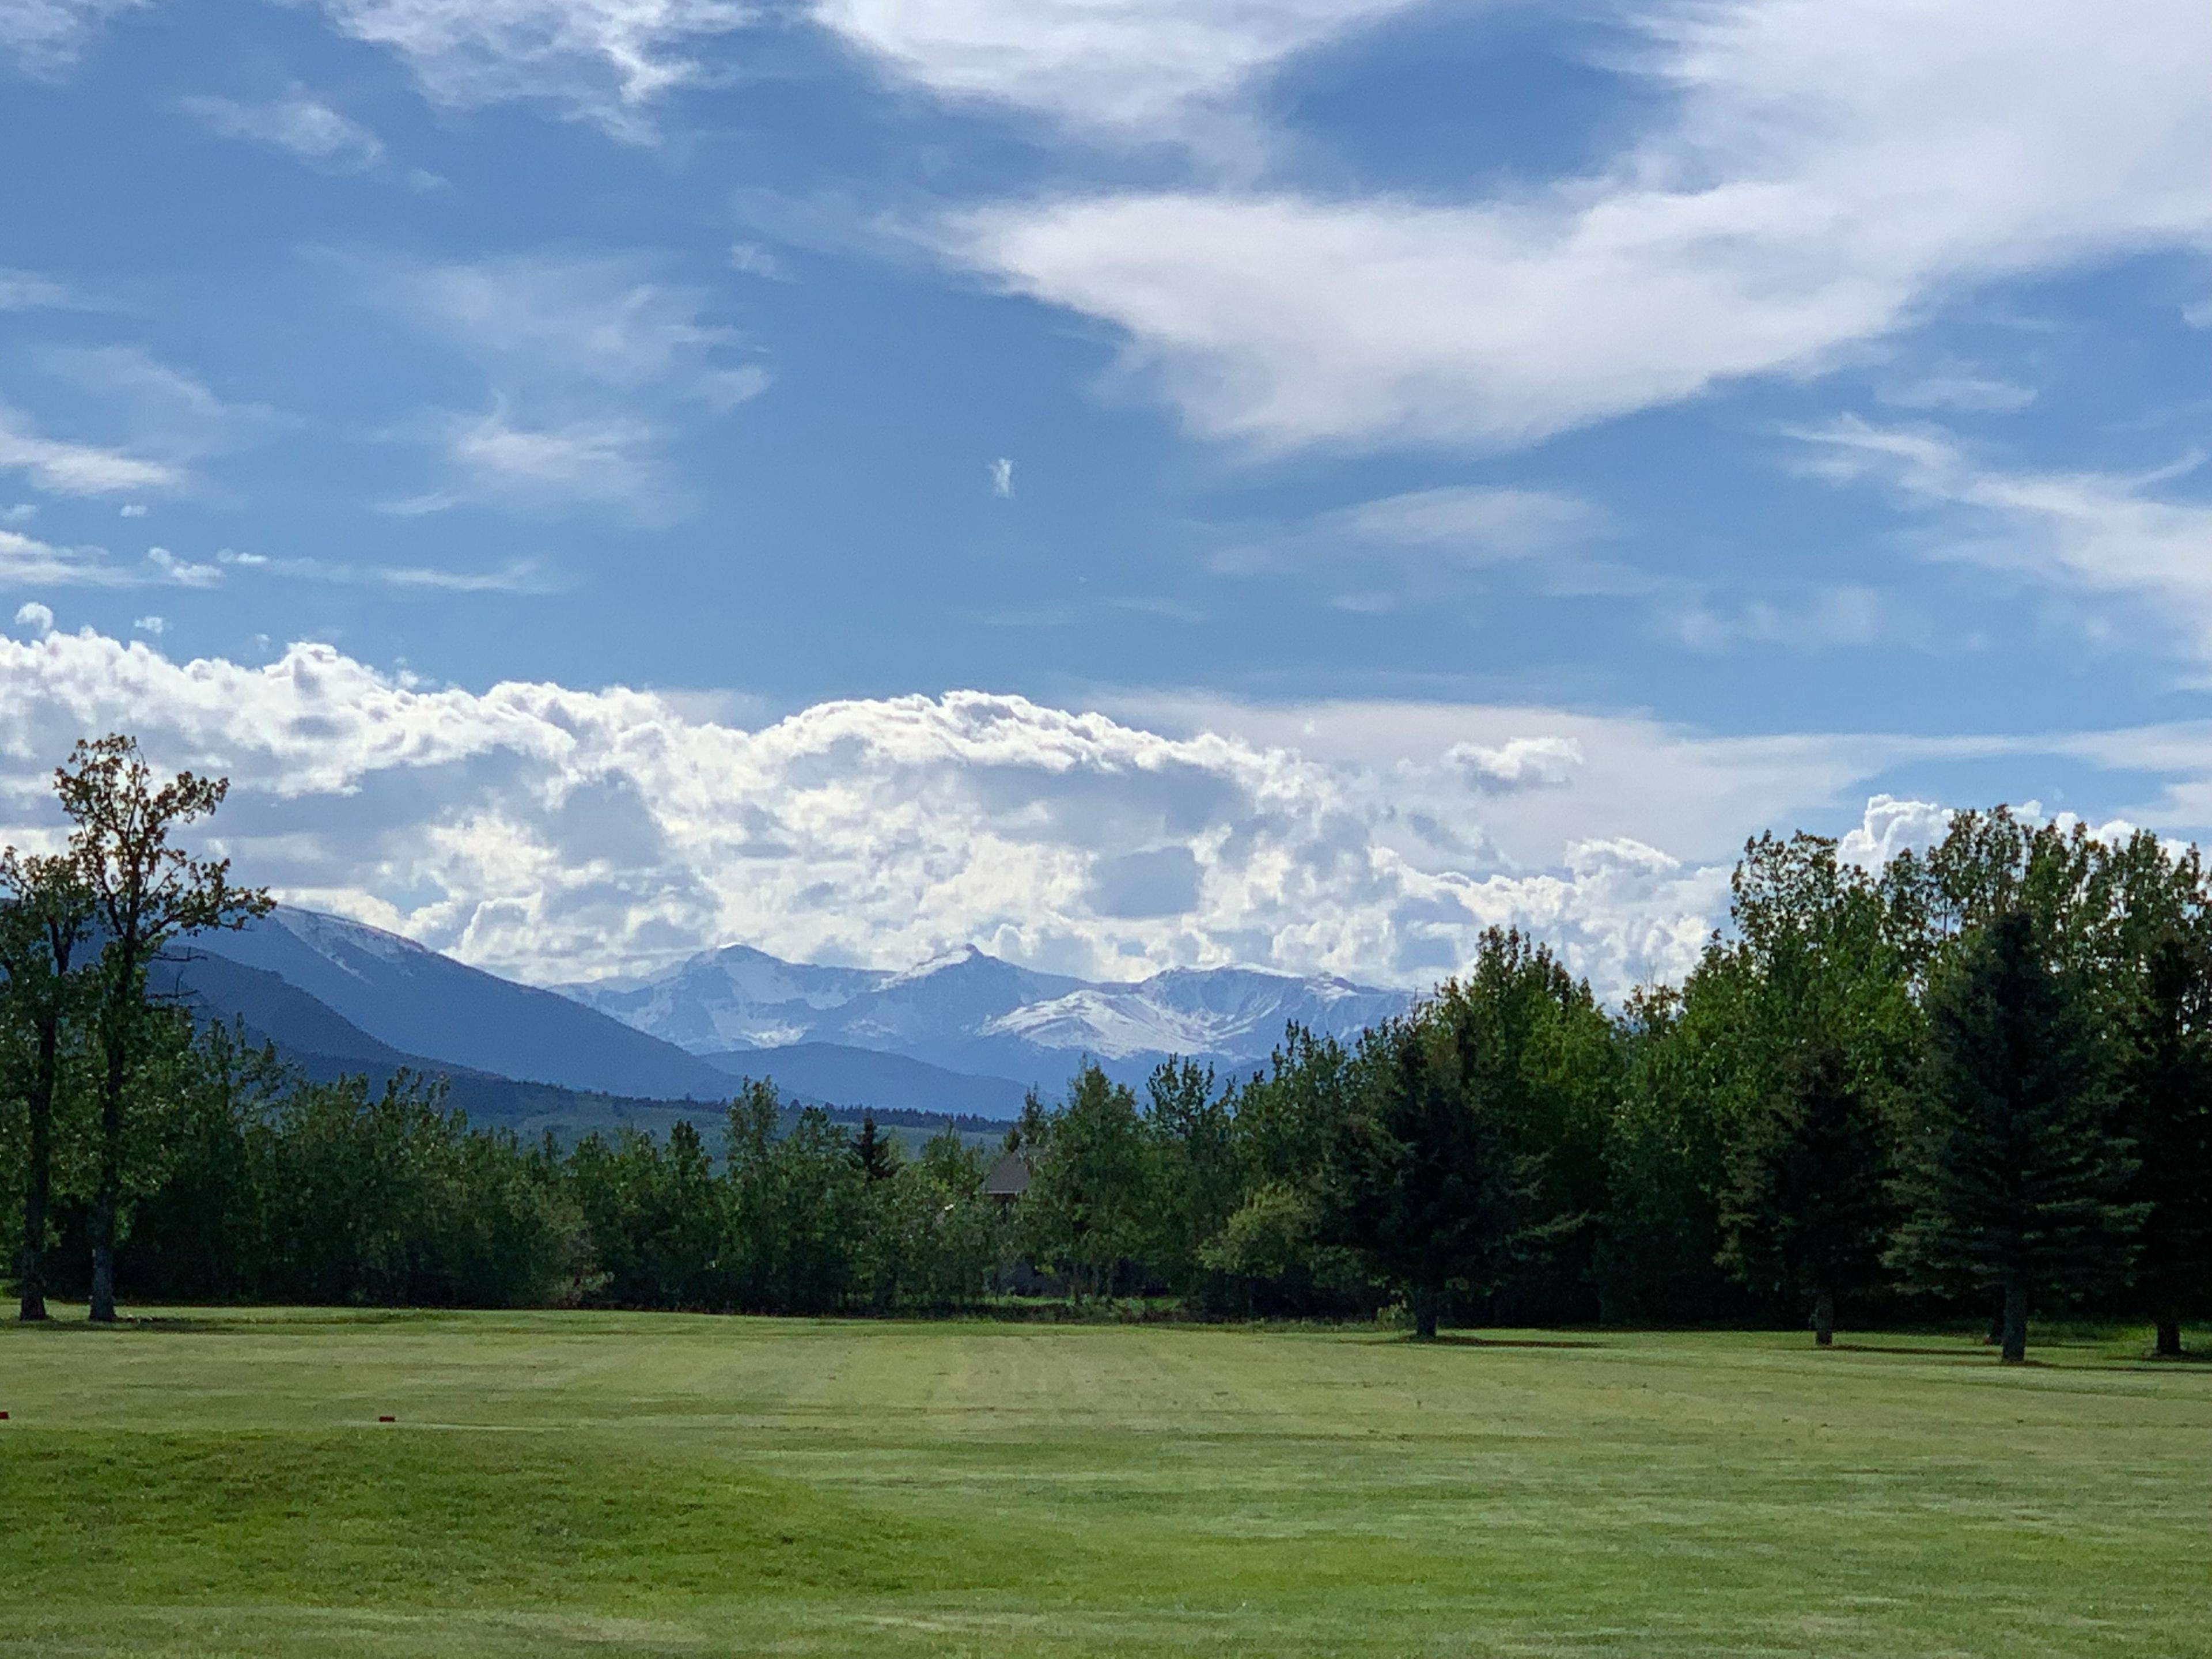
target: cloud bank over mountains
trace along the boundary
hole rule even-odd
[[[1467,723],[1400,721],[1406,750],[1394,757],[1357,735],[1380,711],[1316,711],[1300,720],[1310,744],[1228,733],[1235,710],[1158,702],[1155,726],[976,691],[818,704],[750,731],[695,715],[681,696],[507,682],[482,691],[426,687],[319,644],[295,644],[267,665],[172,660],[146,643],[30,628],[36,638],[0,641],[0,736],[7,834],[21,842],[52,835],[47,770],[82,732],[131,729],[161,764],[222,771],[236,785],[219,830],[241,874],[295,902],[348,913],[495,970],[547,982],[646,970],[736,940],[791,958],[895,968],[968,943],[1042,969],[1121,981],[1170,967],[1235,963],[1419,987],[1456,969],[1486,926],[1529,926],[1607,991],[1686,969],[1723,906],[1729,845],[1749,824],[1699,821],[1698,812],[1834,793],[1867,764],[1814,767],[1678,735],[1672,750],[1596,720],[1521,712],[1518,738],[1468,742]],[[1611,830],[1670,771],[1700,803],[1650,814],[1703,862],[1614,833],[1573,835],[1574,821]],[[1544,852],[1510,857],[1498,839]],[[1255,731],[1288,716],[1254,712]]]

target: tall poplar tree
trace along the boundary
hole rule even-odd
[[[98,1172],[91,1210],[92,1279],[88,1318],[99,1323],[115,1320],[113,1253],[123,1190],[129,1084],[148,1030],[147,970],[166,946],[182,934],[240,927],[273,907],[264,890],[234,887],[228,880],[228,860],[195,860],[169,842],[173,831],[212,815],[227,796],[228,780],[180,773],[167,783],[159,783],[133,738],[112,734],[80,742],[55,775],[57,794],[72,825],[69,855],[92,898],[94,922],[101,936],[94,1021],[100,1055]]]
[[[15,1091],[23,1102],[27,1118],[23,1233],[18,1256],[19,1318],[27,1322],[47,1319],[44,1259],[51,1200],[54,1126],[67,1024],[83,990],[79,970],[93,912],[93,898],[72,858],[21,854],[12,847],[0,852],[0,975],[5,975],[4,1014]]]
[[[2084,1294],[2112,1284],[2124,1275],[2147,1206],[2124,1200],[2136,1166],[2125,1141],[2111,1131],[2111,1079],[2096,1021],[2078,976],[2048,962],[2029,914],[2015,908],[1966,934],[1934,975],[1927,1002],[1929,1047],[1911,1158],[1900,1189],[1910,1207],[1893,1256],[1917,1283],[1951,1291],[1984,1286],[2002,1292],[2002,1357],[2013,1364],[2025,1358],[2027,1314],[2039,1296]]]

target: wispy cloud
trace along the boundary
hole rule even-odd
[[[179,100],[178,108],[219,136],[256,143],[286,153],[317,168],[331,173],[358,173],[375,167],[385,159],[385,145],[374,132],[303,88],[296,87],[280,97],[255,103],[217,95],[194,95]]]
[[[150,548],[144,560],[136,564],[117,561],[104,549],[94,546],[61,546],[12,530],[0,529],[0,584],[12,586],[80,586],[119,588],[161,586],[209,586],[221,580],[221,573],[211,567],[179,560],[163,548]]]
[[[1955,436],[1937,428],[1884,427],[1846,418],[1795,434],[1806,445],[1805,470],[1835,483],[1869,481],[1891,488],[1907,504],[1940,515],[1928,547],[1939,556],[1968,561],[2075,594],[2123,601],[2135,611],[2134,643],[2154,629],[2201,662],[2212,662],[2212,505],[2181,495],[2173,488],[2200,465],[2201,457],[2139,474],[2005,468],[1978,459]],[[2100,618],[2094,610],[2076,612],[2076,623],[2093,628]]]
[[[652,105],[678,88],[709,79],[714,72],[699,54],[706,44],[755,20],[756,8],[730,0],[324,0],[324,9],[341,33],[392,51],[410,68],[426,95],[437,103],[463,107],[518,100],[543,104],[567,118],[591,122],[619,138],[641,142],[653,137]]]
[[[1220,189],[1062,193],[953,216],[942,239],[948,255],[1017,292],[1111,324],[1125,340],[1124,361],[1203,434],[1273,453],[1308,445],[1510,447],[1750,377],[1816,375],[1913,326],[1947,301],[1994,281],[2136,255],[2148,247],[2199,247],[2212,233],[2212,101],[2203,95],[2203,64],[2212,60],[2212,11],[2197,0],[2142,0],[2123,27],[2072,0],[1718,0],[1644,12],[1653,45],[1640,66],[1663,94],[1654,124],[1603,168],[1532,189],[1461,198]]]
[[[515,559],[490,570],[471,570],[422,566],[363,564],[305,557],[276,557],[226,549],[216,556],[218,564],[294,578],[334,583],[465,593],[492,592],[539,594],[557,592],[563,585],[532,560]]]
[[[1242,149],[1251,142],[1243,99],[1269,71],[1297,54],[1418,3],[1413,0],[810,0],[811,15],[895,77],[943,98],[1031,112],[1088,136],[1124,143],[1169,141]]]
[[[0,471],[17,471],[40,489],[63,495],[89,495],[131,491],[173,490],[182,487],[188,477],[181,467],[115,449],[52,439],[36,433],[20,413],[0,404]]]
[[[1595,549],[1619,532],[1609,514],[1582,497],[1563,492],[1501,486],[1449,486],[1392,495],[1327,512],[1301,524],[1238,532],[1206,560],[1212,573],[1235,577],[1293,575],[1337,591],[1336,602],[1344,608],[1370,611],[1395,609],[1399,605],[1472,594],[1505,585],[1552,594],[1583,596],[1645,592],[1653,585],[1648,578],[1597,556]]]
[[[989,470],[993,495],[999,499],[1010,499],[1013,495],[1013,462],[1009,459],[1002,457],[995,459],[991,463]]]
[[[362,267],[365,295],[481,366],[490,383],[490,408],[482,412],[438,411],[419,423],[435,446],[446,477],[432,489],[390,505],[394,511],[423,513],[470,501],[533,510],[578,504],[615,507],[634,518],[664,520],[684,508],[688,497],[666,452],[672,433],[702,416],[722,415],[766,389],[768,371],[746,357],[736,331],[710,319],[704,290],[656,280],[653,261],[635,257],[562,258],[521,256],[458,264],[382,262]]]
[[[27,271],[0,269],[0,311],[64,307],[72,304],[72,296],[62,284]]]
[[[83,51],[109,19],[151,3],[153,0],[10,0],[0,8],[0,56],[21,72],[42,79],[61,79],[74,67]]]

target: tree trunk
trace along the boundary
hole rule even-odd
[[[19,1258],[20,1321],[32,1322],[47,1320],[43,1259],[51,1191],[52,1117],[57,1070],[58,1033],[51,1022],[43,1022],[39,1035],[39,1062],[28,1108],[28,1167],[24,1204],[24,1235]]]
[[[2179,1358],[2184,1356],[2179,1315],[2169,1312],[2160,1314],[2155,1322],[2155,1357],[2161,1358]]]
[[[1412,1294],[1412,1304],[1415,1320],[1417,1340],[1430,1340],[1437,1337],[1438,1327],[1438,1295],[1432,1290],[1416,1286]]]
[[[2024,1279],[2015,1276],[2005,1281],[2002,1315],[2002,1342],[2001,1358],[2003,1363],[2013,1364],[2024,1362],[2026,1355],[2027,1303],[2027,1287]]]
[[[1814,1312],[1814,1326],[1816,1345],[1821,1347],[1832,1346],[1833,1339],[1835,1300],[1832,1290],[1823,1288],[1817,1291]]]
[[[101,1116],[101,1139],[97,1188],[91,1212],[92,1274],[88,1319],[94,1322],[115,1322],[117,1316],[114,1295],[113,1260],[116,1223],[121,1193],[122,1097],[125,1060],[119,1032],[113,1032],[108,1041]]]

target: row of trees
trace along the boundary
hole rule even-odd
[[[1363,1316],[1396,1304],[1423,1334],[1445,1322],[1809,1320],[1825,1344],[1845,1302],[1864,1320],[1986,1312],[2007,1358],[2021,1357],[2031,1308],[2146,1316],[2169,1354],[2212,1291],[2212,903],[2198,856],[2142,834],[2115,842],[1996,812],[1960,815],[1940,845],[1865,871],[1817,836],[1753,842],[1735,876],[1731,923],[1680,987],[1647,989],[1609,1012],[1540,945],[1512,932],[1489,934],[1468,971],[1407,1015],[1346,1043],[1293,1029],[1263,1072],[1233,1080],[1172,1062],[1136,1091],[1086,1066],[1054,1106],[1033,1099],[1006,1139],[1033,1173],[1028,1193],[1004,1209],[980,1192],[990,1149],[945,1132],[910,1154],[875,1129],[787,1111],[767,1085],[748,1086],[720,1126],[531,1146],[465,1123],[422,1079],[317,1085],[145,998],[145,964],[179,933],[238,923],[267,902],[168,847],[167,830],[214,810],[222,786],[184,777],[160,788],[125,739],[82,746],[57,780],[73,833],[64,854],[0,860],[0,1060],[25,1231],[19,1277],[27,1318],[40,1316],[58,1244],[108,1318],[116,1283],[155,1296],[509,1304],[556,1303],[786,1311],[951,1310],[1038,1279],[1075,1298],[1149,1293],[1204,1313]]]

